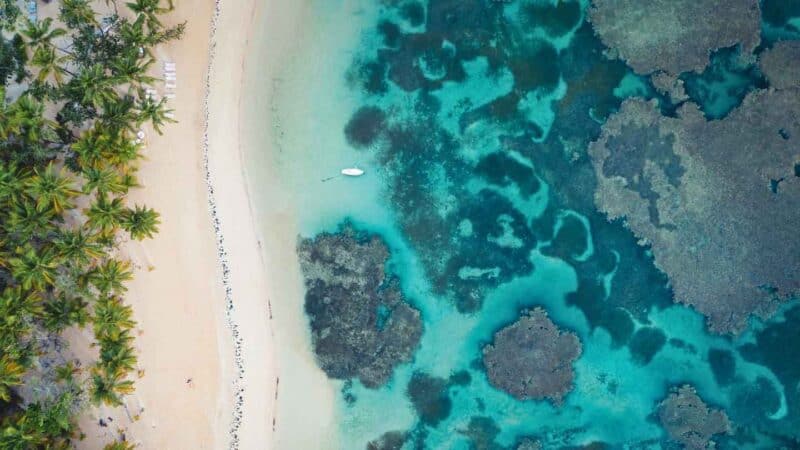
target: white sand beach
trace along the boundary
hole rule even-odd
[[[164,61],[175,62],[175,98],[169,101],[179,123],[168,126],[162,137],[148,130],[145,162],[139,175],[145,187],[132,194],[131,201],[155,207],[162,215],[160,232],[153,240],[125,245],[124,250],[137,269],[126,300],[133,305],[140,334],[136,340],[143,377],[137,380],[136,392],[126,399],[126,408],[89,410],[80,422],[86,436],[79,448],[97,449],[121,433],[140,448],[169,449],[233,448],[252,449],[285,448],[321,448],[330,427],[332,393],[307,350],[297,352],[312,375],[281,380],[307,399],[309,404],[276,407],[279,367],[274,349],[274,316],[281,316],[281,335],[298,340],[285,343],[290,350],[308,348],[308,334],[302,311],[302,287],[294,252],[296,232],[288,205],[262,219],[281,219],[257,222],[248,193],[243,155],[251,150],[242,147],[251,144],[261,150],[271,139],[260,134],[255,140],[241,137],[242,110],[254,106],[241,100],[254,98],[244,88],[245,66],[264,85],[258,94],[269,94],[270,73],[293,40],[305,2],[250,0],[213,2],[175,1],[176,10],[166,17],[170,24],[189,22],[183,40],[158,48],[158,71]],[[308,445],[286,447],[273,437],[277,425],[279,432],[286,416],[287,429],[283,435],[299,435]],[[320,434],[306,433],[290,425],[306,427],[318,415]],[[77,354],[88,353],[80,335],[70,337]],[[251,180],[258,189],[280,189],[265,179]],[[250,59],[254,51],[275,60]],[[265,126],[271,118],[257,118]]]

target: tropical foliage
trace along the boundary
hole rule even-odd
[[[122,257],[117,245],[127,237],[138,240],[154,237],[160,223],[158,212],[143,205],[128,205],[128,190],[139,185],[136,175],[142,149],[135,133],[145,125],[159,132],[172,121],[163,101],[155,101],[146,94],[147,84],[152,84],[153,46],[181,37],[185,26],[165,27],[162,17],[172,9],[171,1],[145,0],[91,2],[87,0],[61,0],[58,20],[49,18],[34,22],[21,15],[14,0],[0,0],[0,241],[0,449],[69,448],[79,434],[74,417],[85,402],[117,406],[134,390],[133,373],[140,373],[133,344],[134,314],[123,298],[133,274],[131,265]],[[68,327],[90,327],[99,358],[82,371],[69,361],[55,368],[52,384],[44,389],[55,394],[31,400],[23,395],[28,373],[37,367],[37,361],[53,350],[46,345]],[[106,449],[132,449],[127,442],[111,442]],[[103,6],[104,13],[95,10],[93,5]]]

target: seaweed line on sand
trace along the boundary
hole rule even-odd
[[[229,430],[230,439],[229,448],[235,450],[239,448],[239,439],[238,432],[241,424],[242,414],[242,408],[244,401],[242,381],[244,377],[245,370],[242,355],[242,338],[233,316],[234,305],[230,277],[230,265],[228,261],[224,238],[221,228],[221,221],[218,214],[215,200],[214,185],[209,165],[209,120],[210,116],[209,103],[211,88],[211,78],[213,70],[216,51],[216,34],[221,12],[222,0],[216,0],[210,26],[208,65],[206,75],[206,90],[203,102],[203,121],[202,153],[204,174],[207,187],[207,199],[216,237],[217,251],[222,272],[222,280],[225,291],[225,314],[226,324],[233,336],[234,350],[234,361],[236,376],[233,382],[234,398],[232,418]]]

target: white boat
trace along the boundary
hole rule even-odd
[[[364,174],[364,170],[354,167],[352,168],[346,168],[341,170],[341,174],[347,176],[356,177],[360,176]]]

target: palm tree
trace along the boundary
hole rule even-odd
[[[6,354],[0,357],[0,401],[9,402],[11,398],[11,393],[10,388],[17,386],[22,384],[22,377],[25,372],[25,368],[20,364],[9,356]]]
[[[72,28],[78,28],[85,25],[97,25],[94,11],[90,5],[88,0],[61,0],[60,20],[69,27]]]
[[[133,22],[125,21],[120,24],[119,34],[124,42],[133,48],[140,48],[144,46],[148,43],[148,37],[144,30],[145,16],[141,15]],[[149,53],[149,48],[145,50]]]
[[[70,148],[76,156],[78,166],[82,168],[99,168],[103,161],[103,153],[108,144],[109,138],[98,126],[84,133]]]
[[[67,361],[64,365],[56,367],[56,380],[67,383],[75,383],[75,376],[81,372],[81,369],[72,361]]]
[[[103,256],[104,252],[102,246],[98,244],[96,236],[80,228],[73,230],[60,230],[59,236],[55,238],[53,242],[61,256],[69,261],[75,262],[80,265],[84,266]]]
[[[26,247],[18,250],[16,257],[12,257],[9,261],[9,267],[13,276],[20,284],[25,289],[34,289],[41,290],[53,284],[60,258],[52,247],[45,247],[37,251],[30,244],[26,244]]]
[[[7,163],[0,161],[0,202],[7,202],[6,205],[14,205],[19,201],[19,197],[24,191],[23,187],[26,176],[24,171],[19,169],[17,164],[13,162]]]
[[[112,296],[102,296],[96,303],[93,321],[93,329],[96,339],[101,342],[112,340],[120,345],[122,344],[127,345],[133,338],[129,335],[129,330],[133,328],[136,324],[132,317],[133,315],[132,309],[129,305],[125,305],[120,298]]]
[[[126,192],[132,188],[140,187],[136,173],[138,169],[134,166],[129,166],[123,171],[122,176],[120,180],[121,185],[124,186],[124,192]]]
[[[172,0],[168,0],[168,7],[161,7],[161,0],[134,0],[136,1],[126,3],[132,12],[142,15],[146,18],[148,26],[151,30],[161,29],[162,25],[158,15],[166,13],[174,9],[173,2]]]
[[[136,161],[141,159],[141,153],[142,145],[135,142],[125,133],[120,133],[114,140],[114,145],[108,148],[110,151],[105,155],[107,160],[110,164],[122,167],[127,167],[129,163]]]
[[[116,96],[114,89],[117,80],[113,77],[107,74],[105,68],[99,64],[95,64],[82,70],[75,76],[71,79],[69,84],[70,88],[69,93],[71,98],[80,102],[84,105],[92,105],[97,109],[104,99],[111,99]]]
[[[36,99],[32,95],[26,94],[20,97],[9,109],[8,113],[13,115],[10,120],[13,125],[12,129],[18,137],[23,138],[27,144],[36,144],[41,145],[42,141],[51,142],[55,141],[58,137],[55,131],[57,123],[45,117],[44,114],[45,107],[44,103]]]
[[[118,197],[111,199],[105,195],[99,195],[96,200],[87,211],[87,215],[89,219],[87,223],[91,226],[104,231],[114,231],[124,219],[125,210],[123,199]]]
[[[121,293],[127,290],[124,283],[132,279],[133,275],[130,269],[130,263],[121,261],[114,259],[108,259],[101,265],[95,268],[89,275],[89,279],[96,288],[102,293]]]
[[[10,134],[14,133],[17,125],[14,121],[14,117],[11,110],[8,106],[5,101],[0,101],[0,138],[7,139]],[[0,82],[0,95],[5,100],[7,91],[4,84]]]
[[[100,362],[108,371],[115,372],[121,370],[128,372],[134,370],[137,362],[137,357],[133,348],[126,343],[118,344],[115,342],[101,343]]]
[[[39,47],[34,52],[31,62],[32,66],[40,68],[35,81],[42,83],[52,77],[58,86],[63,85],[63,75],[69,73],[64,67],[64,63],[68,58],[64,56],[57,56],[55,49],[52,47]]]
[[[147,75],[148,68],[155,62],[155,59],[148,57],[144,59],[139,57],[138,49],[131,50],[117,58],[111,62],[111,68],[112,72],[121,79],[129,83],[146,84],[153,83],[157,79]]]
[[[20,34],[27,39],[28,46],[34,51],[41,47],[53,47],[52,41],[57,38],[66,35],[66,30],[59,28],[50,29],[53,23],[53,19],[49,17],[36,22],[26,19],[23,29],[20,30]]]
[[[139,116],[137,120],[137,126],[141,126],[145,122],[149,121],[152,125],[155,131],[159,134],[163,134],[162,129],[163,126],[168,123],[176,123],[176,121],[168,116],[173,111],[166,108],[166,99],[161,99],[160,101],[156,101],[140,92],[140,101],[138,106],[139,112]]]
[[[42,211],[52,208],[56,213],[61,214],[67,209],[72,209],[73,205],[70,200],[80,193],[72,188],[73,184],[71,177],[62,175],[62,169],[56,169],[51,161],[43,172],[38,169],[34,169],[34,175],[27,180],[26,187],[27,192],[36,202],[37,210]]]
[[[129,232],[132,238],[138,240],[142,240],[145,238],[152,238],[154,234],[158,232],[158,225],[160,224],[159,215],[155,210],[137,205],[132,209],[127,209],[122,223],[122,227]]]
[[[35,237],[38,238],[44,237],[54,229],[52,221],[55,216],[55,212],[51,209],[47,209],[42,211],[36,208],[35,202],[27,198],[25,198],[15,204],[9,212],[6,224],[6,231],[12,236],[16,237],[17,242],[25,242]]]
[[[136,118],[136,113],[134,109],[135,104],[133,98],[129,96],[119,97],[114,96],[110,98],[105,98],[101,100],[101,111],[99,118],[102,122],[102,126],[109,130],[122,130],[127,129],[131,131],[135,131],[134,125]]]
[[[99,168],[88,167],[81,172],[86,181],[83,187],[83,194],[89,194],[95,191],[100,195],[111,193],[121,194],[127,192],[127,189],[116,171],[110,168],[97,169]]]
[[[134,391],[134,386],[132,381],[126,379],[126,374],[124,370],[119,370],[112,372],[107,372],[95,366],[92,376],[92,386],[90,392],[90,398],[93,404],[98,405],[103,404],[114,407],[122,405],[122,397],[131,393]]]
[[[55,332],[60,332],[66,328],[74,325],[83,328],[90,319],[87,309],[87,302],[80,297],[63,293],[52,300],[45,303],[44,307],[43,320],[44,325],[47,330]]]
[[[30,346],[22,340],[30,333],[32,320],[41,317],[43,310],[39,295],[32,291],[24,290],[19,286],[5,288],[0,295],[0,353],[18,362],[27,358],[30,352]]]

